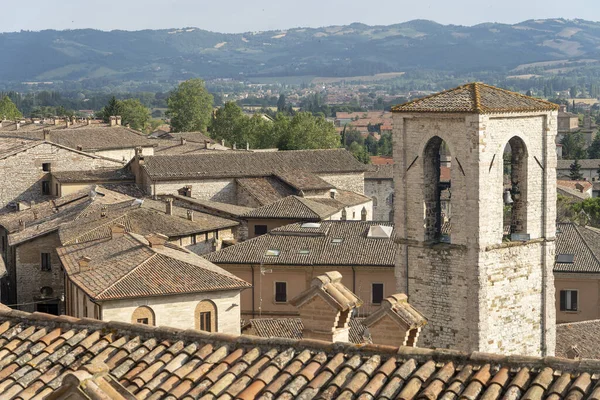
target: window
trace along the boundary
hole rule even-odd
[[[283,303],[287,302],[287,283],[285,282],[275,282],[275,302],[279,303]]]
[[[265,256],[276,257],[280,255],[280,250],[276,249],[269,249],[265,252]]]
[[[132,323],[144,324],[152,326],[155,326],[155,316],[154,312],[150,307],[146,306],[140,306],[134,310],[131,320]]]
[[[573,264],[574,262],[574,254],[558,254],[556,257],[556,263],[560,263]]]
[[[383,300],[384,284],[382,283],[373,283],[372,286],[372,304],[381,304],[382,300]]]
[[[51,163],[43,163],[42,166],[42,170],[45,172],[50,172],[51,170]]]
[[[503,170],[503,181],[502,194],[497,201],[503,201],[503,238],[511,240],[523,240],[527,232],[527,150],[525,144],[520,138],[515,136],[509,140],[504,149],[502,166]]]
[[[212,301],[208,300],[203,300],[197,304],[194,314],[195,322],[195,329],[201,330],[209,332],[218,332],[217,322],[217,318],[218,318],[216,305]]]
[[[266,234],[268,232],[267,225],[255,225],[254,228],[254,232],[255,236],[262,235]]]
[[[138,318],[137,321],[138,324],[143,324],[148,325],[149,323],[149,319],[147,318]]]
[[[45,195],[50,195],[50,181],[42,181],[42,194]]]
[[[199,317],[199,322],[200,326],[199,329],[203,331],[210,332],[211,332],[211,312],[200,312]]]
[[[378,200],[376,196],[373,196],[372,199],[373,207],[377,207],[378,205]]]
[[[51,271],[51,253],[41,253],[41,270],[44,271]]]
[[[560,290],[560,311],[578,311],[578,290]]]

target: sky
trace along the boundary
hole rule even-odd
[[[529,19],[556,18],[579,18],[596,21],[600,21],[600,0],[501,0],[375,0],[229,0],[225,1],[203,0],[104,0],[100,1],[80,0],[26,0],[11,3],[10,7],[4,7],[0,32],[10,32],[26,30],[94,28],[104,30],[132,30],[195,27],[212,31],[227,33],[286,29],[297,27],[317,27],[360,22],[371,25],[388,25],[416,19],[426,19],[445,24],[472,25],[484,22],[514,23]]]

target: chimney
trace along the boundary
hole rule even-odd
[[[205,149],[209,149],[210,147],[210,141],[208,140],[204,140]]]
[[[126,231],[126,229],[124,225],[122,224],[116,224],[111,226],[111,237],[114,238],[120,237],[124,235]]]
[[[78,260],[79,272],[84,272],[89,270],[90,269],[89,264],[91,262],[91,258],[87,257],[88,256],[83,256]]]
[[[80,145],[78,145],[77,148],[78,151],[83,151],[83,147]]]
[[[0,119],[0,128],[4,127],[3,126],[3,121],[4,120]]]
[[[68,117],[66,118],[65,119],[65,128],[69,128],[69,127],[71,123]]]
[[[20,129],[20,121],[15,121],[15,125],[17,131],[18,130]]]
[[[335,189],[330,189],[330,198],[335,199],[337,195],[337,190]]]
[[[194,219],[194,214],[193,210],[187,210],[187,216],[188,220],[192,221],[193,223]]]
[[[336,271],[332,271],[319,276],[313,279],[309,288],[290,301],[291,305],[297,307],[303,324],[303,338],[321,340],[333,342],[349,342],[349,321],[353,311],[362,305],[362,301],[346,287],[341,283],[342,275]]]
[[[24,221],[21,219],[18,220],[19,228],[21,230],[23,230],[25,227]]]
[[[86,125],[89,126],[91,125],[91,118],[86,118]]]
[[[58,118],[54,118],[54,125],[57,126],[59,125],[60,120]]]
[[[129,128],[131,127],[129,122],[128,124],[127,122],[126,127]]]
[[[121,126],[122,117],[120,116],[116,116],[116,125]]]
[[[50,141],[50,130],[48,129],[43,129],[43,140],[46,141]]]
[[[173,215],[173,200],[172,198],[168,198],[167,200],[166,198],[166,214],[169,215]]]
[[[101,217],[104,218],[107,216],[107,208],[104,204],[101,208]]]
[[[71,125],[74,125],[76,123],[76,119],[75,116],[72,116],[71,119]]]
[[[221,141],[221,144],[224,148],[225,144],[225,140],[223,138]]]
[[[568,111],[566,109],[566,105],[563,104],[559,106],[559,110],[560,112],[564,112]]]
[[[180,143],[181,145],[185,145],[186,143],[186,139],[182,137],[180,139]]]
[[[234,141],[232,148],[234,150],[236,150],[236,144]]]
[[[32,210],[34,220],[37,220],[39,216],[39,212],[36,210]]]
[[[192,197],[192,186],[190,185],[185,185],[184,188],[184,196],[188,197]]]
[[[246,149],[247,151],[250,150],[249,142],[247,142],[246,145]]]
[[[155,233],[156,234],[151,234],[146,236],[146,240],[149,242],[149,246],[152,248],[160,248],[164,247],[165,243],[167,242],[168,238],[167,236],[161,234]]]
[[[385,345],[397,347],[403,346],[416,347],[417,342],[420,331],[427,321],[423,315],[408,303],[406,294],[395,294],[384,299],[379,309],[363,321],[362,324],[367,327],[375,345]]]
[[[116,126],[117,122],[115,121],[117,121],[115,116],[110,116],[109,121],[109,123],[111,127]]]

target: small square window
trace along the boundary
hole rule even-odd
[[[285,282],[275,282],[275,302],[279,303],[283,303],[287,302],[287,283]]]
[[[254,228],[254,232],[255,236],[262,235],[266,234],[268,231],[267,225],[255,225]]]
[[[372,304],[381,304],[382,300],[383,300],[384,284],[382,283],[373,283],[372,286]]]
[[[51,163],[43,163],[42,166],[42,170],[45,172],[50,172],[51,170]]]

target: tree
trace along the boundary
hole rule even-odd
[[[168,109],[166,115],[171,118],[171,127],[174,132],[182,132],[205,131],[211,120],[213,104],[213,96],[207,91],[203,80],[196,78],[183,82],[172,92],[167,100]]]
[[[577,95],[578,91],[577,87],[573,86],[575,87],[571,87],[569,90],[571,98],[575,98]]]
[[[11,100],[8,96],[4,96],[0,101],[0,119],[4,119],[13,120],[22,118],[22,114],[16,106]]]
[[[310,149],[326,149],[339,147],[340,143],[339,135],[337,133],[333,124],[320,117],[314,117],[310,112],[300,112],[290,119],[288,130],[279,138],[279,148],[283,150]]]
[[[279,98],[277,102],[277,112],[285,112],[287,111],[286,104],[286,98],[284,94],[280,94]]]
[[[111,116],[116,116],[121,115],[122,110],[120,106],[120,102],[116,98],[115,96],[112,96],[107,105],[102,108],[98,115],[105,123],[109,122]]]
[[[597,132],[592,142],[587,151],[588,151],[588,158],[593,159],[599,159],[600,157],[600,132]]]
[[[579,159],[575,159],[573,163],[570,166],[570,179],[575,181],[579,180],[583,180],[583,175],[580,170],[581,170],[581,166],[578,160]]]
[[[236,142],[239,145],[248,140],[244,136],[242,127],[244,116],[242,109],[234,102],[227,102],[224,106],[220,108],[215,112],[211,122],[210,131],[211,137],[218,140],[225,139],[227,143],[231,145]]]
[[[127,99],[122,101],[118,101],[118,106],[120,109],[120,114],[122,118],[122,124],[126,125],[129,124],[131,128],[141,131],[145,130],[148,126],[150,119],[150,114],[149,109],[144,106],[138,99]]]
[[[365,164],[369,164],[370,162],[370,156],[368,152],[364,146],[360,145],[356,142],[354,142],[350,145],[348,150],[352,153],[357,160]]]
[[[587,155],[584,147],[585,141],[581,132],[567,134],[562,138],[561,143],[563,147],[562,152],[564,159],[585,159]]]

